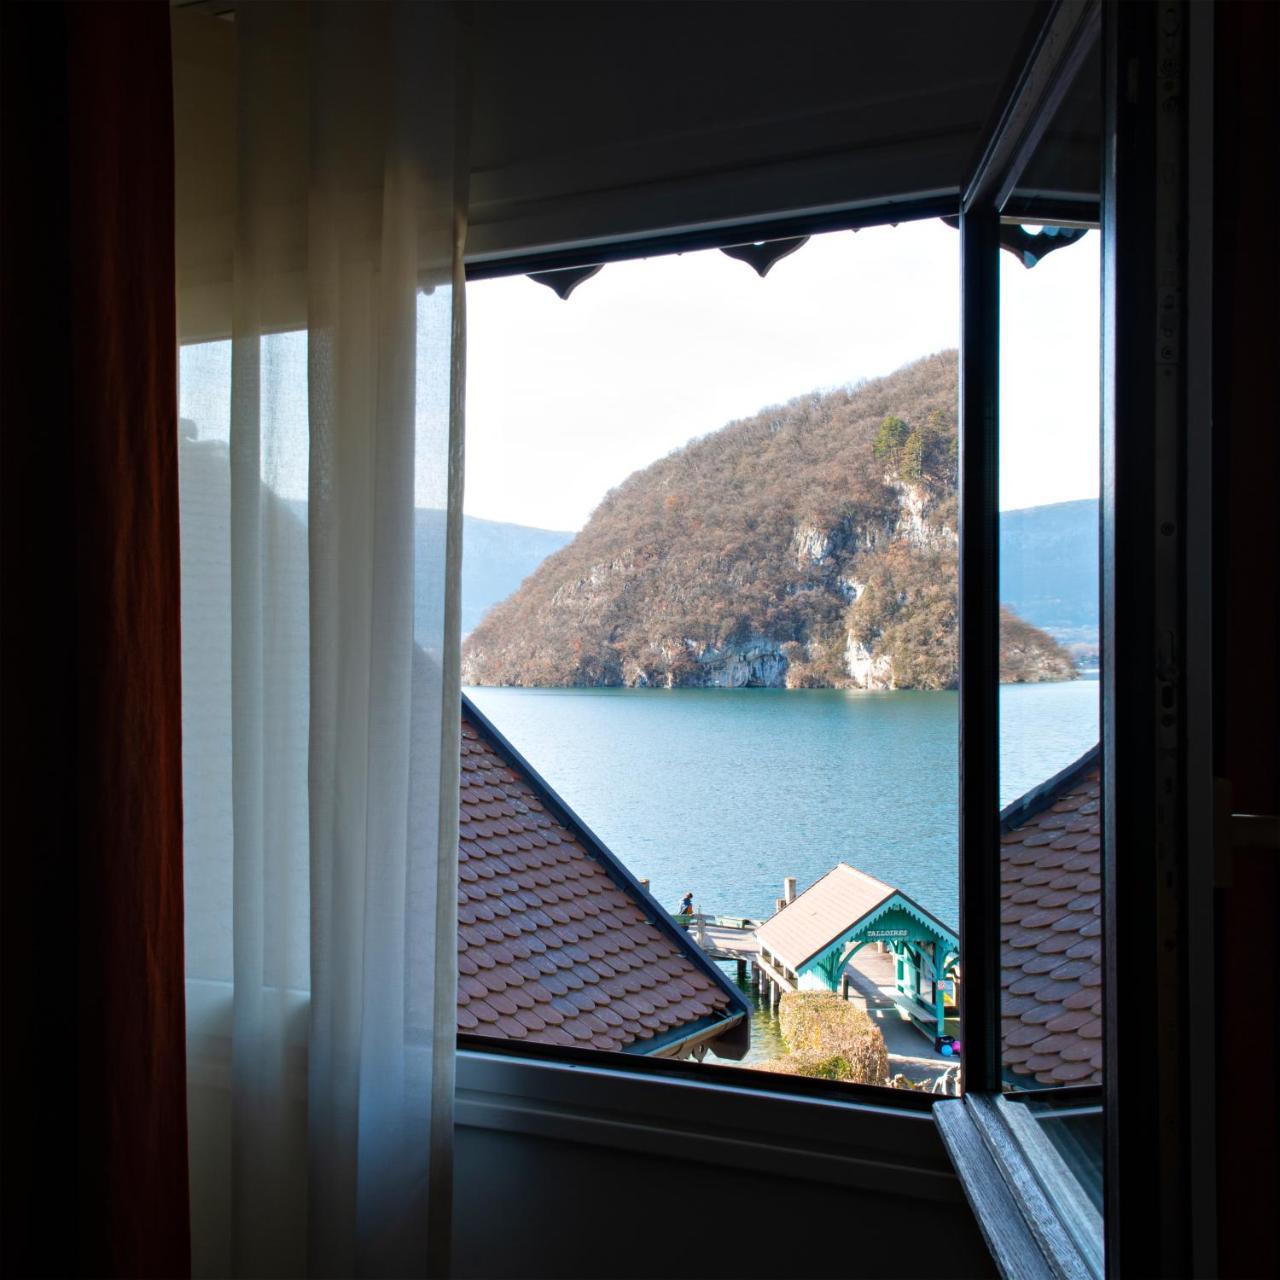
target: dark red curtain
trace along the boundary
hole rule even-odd
[[[3,1254],[5,1274],[181,1276],[189,1272],[183,985],[182,851],[172,103],[168,5],[148,3],[6,4],[3,9],[2,386],[0,477],[3,844],[0,855],[3,926]]]

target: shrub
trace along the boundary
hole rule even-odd
[[[854,1081],[853,1067],[847,1059],[839,1054],[829,1055],[814,1051],[802,1051],[756,1065],[757,1069],[779,1074],[831,1080]]]
[[[782,997],[779,1009],[780,1030],[790,1052],[782,1058],[764,1065],[764,1069],[793,1074],[879,1085],[888,1080],[888,1058],[882,1034],[866,1013],[832,992],[787,992]]]

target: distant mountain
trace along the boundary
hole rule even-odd
[[[1098,502],[1093,498],[1002,512],[1000,516],[1000,597],[1023,617],[1064,644],[1096,649],[1099,632],[1099,587]]]
[[[572,540],[575,534],[492,521],[463,515],[463,561],[461,575],[461,631],[464,638],[495,603],[511,595],[546,557]],[[414,513],[419,567],[438,565],[444,513],[436,509],[417,508]],[[438,617],[440,578],[428,571],[420,573],[416,581],[416,632],[420,635],[431,634],[431,619]],[[304,531],[307,523],[307,505],[303,500],[287,499],[280,503]],[[194,457],[203,445],[187,441],[183,446]]]
[[[713,432],[643,469],[605,496],[582,532],[542,562],[515,593],[492,609],[463,645],[463,678],[466,683],[544,686],[601,685],[948,688],[957,684],[956,352],[934,355],[857,388],[806,395]],[[1005,607],[1001,612],[1002,678],[1015,681],[1063,680],[1076,674],[1067,653],[1047,634]]]
[[[524,579],[550,555],[571,541],[575,535],[571,532],[555,531],[464,516],[462,578],[462,632],[464,637],[472,631],[491,607],[517,590]]]

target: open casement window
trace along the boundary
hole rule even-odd
[[[765,270],[772,255],[811,233],[957,214],[956,183],[1036,8],[995,4],[969,7],[895,5],[813,6],[776,41],[754,5],[751,21],[726,25],[716,6],[687,6],[677,43],[649,6],[480,6],[475,15],[477,50],[467,257],[470,280],[510,269],[546,275],[563,287],[601,263],[645,253],[726,247],[748,272]],[[197,2],[174,15],[179,139],[179,266],[186,394],[194,388],[193,370],[231,331],[238,83],[249,73],[236,59],[236,5]],[[306,316],[297,267],[299,244],[271,241],[281,261],[261,299],[265,396],[278,384],[299,391],[294,344]],[[634,67],[666,64],[691,87],[688,99],[658,95],[639,113],[634,93],[613,90],[606,76],[584,82],[542,74],[550,56],[598,72],[624,44]],[[947,913],[926,957],[907,955],[904,979],[928,988],[926,1009],[942,1032],[954,1031],[955,914]],[[285,151],[259,175],[279,194],[271,208],[302,207],[304,155]],[[203,428],[184,436],[184,454],[212,467],[218,444]],[[770,48],[774,65],[765,79],[750,69],[753,44]],[[726,1021],[737,1013],[730,998],[703,1015]],[[795,961],[781,956],[783,979],[799,979]],[[285,493],[284,517],[292,517],[301,490]],[[475,742],[503,753],[475,722]],[[267,463],[286,471],[296,459],[287,452]],[[590,92],[593,110],[576,110],[580,92]],[[497,1014],[520,1024],[521,1004]],[[954,56],[961,38],[970,48],[962,64]],[[287,83],[273,72],[264,87]]]
[[[948,216],[961,227],[963,259],[961,644],[963,908],[958,946],[940,942],[944,964],[962,954],[963,1063],[968,1091],[992,1096],[993,1116],[1045,1184],[1044,1198],[1074,1214],[1066,1237],[1086,1271],[1101,1269],[1105,982],[1103,823],[1113,758],[1104,705],[1116,680],[1106,641],[1115,611],[1103,610],[1103,555],[1114,558],[1116,495],[1103,486],[1107,394],[1099,394],[1103,334],[1104,68],[1098,4],[1057,5],[963,201],[948,197],[608,244],[563,252],[472,263],[469,281],[524,272],[565,299],[610,262],[675,251],[718,247],[764,272],[811,233],[907,217]],[[1080,582],[1096,607],[1058,620],[1071,634],[1071,654],[1093,706],[1087,721],[1031,757],[1000,683],[1041,678],[1030,669],[1046,660],[1019,643],[1018,622],[1002,608],[1015,580],[1026,586],[1049,567]],[[1060,530],[1028,549],[1019,541],[1023,513],[1001,497],[1005,476],[1028,469],[1026,456],[1085,476]],[[473,897],[482,919],[463,921],[482,957],[466,986],[492,1022],[489,944],[507,950],[481,889]],[[1021,403],[1001,404],[1028,343],[1055,350],[1061,376]],[[476,714],[476,758],[493,753],[528,778],[554,811],[559,801],[493,727]],[[499,1044],[463,1011],[463,1045],[508,1053],[545,1051],[510,1023],[513,1042]],[[1030,279],[1034,305],[1022,315],[1001,306],[1002,283],[1014,276]],[[498,1019],[521,1020],[521,1002],[500,988]],[[796,973],[762,941],[761,959],[788,982]],[[663,1045],[679,1055],[709,1029],[692,1019],[692,1038]],[[945,1038],[948,1005],[934,981],[939,1039]],[[707,1016],[723,1021],[742,1012],[731,1002]],[[635,890],[638,882],[614,871],[621,890]],[[555,819],[570,830],[582,827],[567,811]],[[839,951],[828,958],[833,972],[848,958]],[[603,1050],[614,1033],[597,1027]],[[581,828],[579,844],[599,843]],[[1048,715],[1042,737],[1058,729]]]
[[[1185,1012],[1174,966],[1185,886],[1178,873],[1185,693],[1176,655],[1183,651],[1180,437],[1184,415],[1185,111],[1191,78],[1187,6],[1056,5],[965,192],[961,220],[965,302],[961,417],[962,935],[965,958],[965,1097],[937,1105],[935,1115],[998,1265],[1006,1275],[1101,1276],[1180,1268],[1172,1259],[1153,1260],[1150,1241],[1205,1239],[1202,1224],[1179,1214],[1189,1175],[1174,1155],[1186,1138],[1171,1040]],[[1037,784],[1010,745],[1011,724],[997,693],[1001,590],[1010,578],[1033,571],[1013,534],[1020,515],[1001,500],[1031,429],[1053,432],[1062,468],[1091,465],[1097,478],[1096,523],[1063,529],[1055,564],[1097,582],[1098,614],[1080,622],[1079,644],[1099,667],[1097,743],[1062,742],[1062,772]],[[1045,296],[1063,291],[1059,322],[1030,331],[1005,291],[1009,247],[1042,267]],[[1026,341],[1051,343],[1061,353],[1063,379],[1043,388],[1044,405],[1021,403],[1009,393],[1019,349]],[[1089,316],[1069,310],[1067,279],[1091,283],[1097,303]],[[1068,424],[1060,418],[1061,402],[1075,398],[1083,407]]]

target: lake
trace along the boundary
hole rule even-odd
[[[701,910],[715,914],[769,916],[787,875],[795,876],[801,890],[842,860],[897,886],[953,928],[958,924],[957,794],[957,694],[906,691],[550,689],[469,688],[466,692],[580,818],[670,910],[688,890]],[[1099,682],[1084,678],[1072,682],[1001,687],[1001,805],[1008,803],[1075,760],[1097,741]]]

